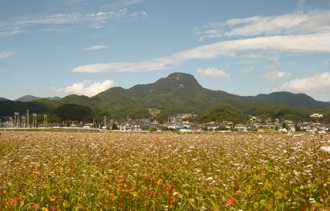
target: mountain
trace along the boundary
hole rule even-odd
[[[19,98],[14,101],[29,102],[36,100],[41,99],[40,97],[36,97],[31,95],[26,95],[24,96]],[[53,100],[58,100],[62,98],[58,97],[49,97],[46,99]]]
[[[44,104],[37,102],[28,102],[14,101],[8,100],[6,101],[0,101],[0,117],[4,117],[11,116],[15,113],[13,112],[17,112],[21,114],[26,114],[28,109],[31,113],[45,113],[49,111],[49,110]]]
[[[330,104],[326,102],[317,101],[315,100],[311,97],[305,94],[295,94],[288,92],[273,92],[275,93],[265,94],[260,94],[255,97],[255,98],[268,103],[284,105],[303,108],[309,107],[324,106],[330,106]]]
[[[26,102],[30,102],[34,100],[40,99],[41,98],[30,95],[26,95],[24,96],[19,98],[14,101]]]
[[[8,101],[8,99],[1,97],[0,96],[0,101]]]
[[[192,75],[183,73],[173,73],[166,78],[162,78],[154,83],[142,85],[136,85],[129,89],[125,89],[118,87],[111,88],[91,98],[97,103],[96,108],[109,108],[120,104],[124,107],[130,106],[150,108],[157,108],[162,110],[167,109],[178,111],[188,111],[203,110],[215,103],[220,103],[226,99],[235,99],[240,97],[220,91],[213,91],[203,88]]]
[[[188,112],[198,113],[205,120],[212,120],[209,116],[221,114],[219,118],[231,116],[237,114],[234,119],[241,121],[251,115],[274,118],[284,118],[300,120],[304,120],[309,119],[309,113],[318,112],[330,117],[330,103],[317,101],[305,94],[294,94],[287,92],[278,92],[245,97],[227,93],[228,92],[210,90],[202,87],[192,75],[184,73],[173,73],[165,78],[161,78],[153,83],[136,85],[128,89],[117,87],[111,88],[92,97],[73,95],[69,95],[63,98],[56,100],[52,100],[45,98],[36,99],[31,102],[16,102],[12,101],[5,103],[7,101],[0,101],[1,116],[10,115],[15,111],[25,113],[27,108],[34,112],[43,112],[50,113],[58,117],[63,116],[67,117],[70,116],[70,112],[64,115],[60,115],[61,112],[65,112],[69,109],[56,109],[60,107],[65,108],[75,105],[83,106],[78,110],[90,108],[96,118],[100,119],[105,115],[111,118],[119,120],[126,119],[128,115],[132,119],[144,118],[151,117],[150,109],[160,111],[163,119],[167,119],[168,115],[173,115],[177,113]]]
[[[266,117],[276,118],[284,116],[288,114],[287,118],[298,119],[302,116],[307,119],[315,106],[324,107],[329,107],[330,105],[324,102],[317,101],[307,95],[301,94],[294,94],[287,92],[279,92],[266,95],[265,94],[256,96],[244,97],[227,93],[228,92],[210,90],[202,87],[192,75],[183,73],[172,73],[168,77],[159,79],[155,83],[139,85],[134,86],[128,89],[124,89],[120,87],[111,88],[91,98],[95,104],[93,105],[88,99],[84,99],[84,105],[88,105],[97,110],[103,111],[109,114],[129,113],[130,110],[138,110],[145,113],[147,112],[142,109],[155,108],[168,113],[192,112],[199,113],[204,112],[210,109],[216,110],[215,106],[219,105],[221,108],[225,105],[230,105],[233,109],[237,109],[246,115],[256,115]],[[300,110],[303,108],[311,108],[311,110]],[[84,97],[77,96],[81,101]]]
[[[209,107],[214,104],[219,103],[225,103],[244,108],[264,104],[264,103],[297,107],[300,108],[304,108],[320,106],[330,106],[330,104],[325,102],[317,101],[305,94],[295,94],[287,92],[276,92],[269,94],[261,94],[254,97],[244,97],[227,93],[223,91],[213,91],[202,87],[192,75],[183,73],[173,73],[166,78],[162,78],[151,84],[137,85],[129,89],[124,89],[119,87],[111,88],[91,98],[98,103],[97,107],[104,107],[101,105],[110,105],[118,101],[130,100],[129,104],[138,106],[155,107],[163,109],[168,108],[186,110],[184,109],[202,110]]]

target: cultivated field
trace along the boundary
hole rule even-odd
[[[330,135],[313,135],[291,136],[280,134],[235,133],[231,134],[210,133],[198,134],[152,133],[137,133],[64,132],[1,132],[0,140],[0,210],[330,210],[330,154],[324,146],[330,146]]]

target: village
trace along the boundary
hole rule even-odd
[[[241,131],[245,132],[250,131],[256,131],[260,132],[267,131],[292,132],[299,131],[313,132],[318,131],[322,133],[329,132],[330,130],[330,124],[320,123],[318,120],[324,116],[321,114],[313,114],[309,116],[314,120],[307,122],[295,122],[291,120],[284,120],[267,118],[267,119],[258,118],[253,116],[244,124],[236,124],[231,121],[214,122],[200,123],[187,121],[189,118],[194,116],[196,114],[188,113],[180,113],[175,116],[169,116],[166,122],[162,123],[155,120],[146,119],[134,120],[127,117],[126,121],[120,122],[110,119],[109,121],[105,115],[102,122],[96,122],[94,118],[92,122],[72,121],[64,121],[61,123],[48,123],[47,119],[47,115],[43,115],[43,122],[38,122],[36,113],[32,115],[32,120],[31,122],[28,115],[19,117],[19,113],[15,112],[13,117],[9,117],[7,121],[2,122],[0,118],[0,129],[41,129],[56,128],[84,130],[112,130],[126,132],[170,131],[189,132],[214,131],[226,132],[235,131]]]

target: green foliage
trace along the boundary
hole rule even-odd
[[[75,95],[69,95],[65,97],[60,99],[59,102],[63,104],[75,104],[83,106],[92,106],[94,105],[94,101],[90,98],[86,96],[82,95],[81,96]]]
[[[156,132],[157,130],[157,128],[155,127],[151,127],[147,130],[150,132]]]
[[[329,103],[316,101],[312,98],[309,96],[305,94],[295,94],[287,92],[275,92],[267,95],[263,94],[256,96],[256,99],[259,99],[265,102],[272,104],[276,104],[285,105],[302,108],[320,106],[329,106]]]
[[[214,91],[203,88],[192,75],[181,73],[173,73],[166,78],[162,78],[151,84],[137,85],[129,89],[125,89],[120,87],[113,87],[93,97],[70,95],[58,100],[40,99],[28,103],[8,101],[0,101],[0,117],[12,116],[14,112],[26,113],[27,108],[34,113],[48,113],[53,110],[66,104],[74,104],[82,106],[87,106],[92,110],[88,112],[87,117],[83,116],[81,117],[75,116],[76,119],[96,118],[98,121],[102,121],[104,115],[119,121],[124,120],[128,117],[135,119],[150,118],[148,108],[155,108],[162,112],[154,117],[161,122],[167,121],[168,116],[183,112],[187,112],[199,114],[200,115],[192,120],[202,122],[227,120],[237,123],[246,121],[246,116],[251,115],[257,116],[261,118],[272,118],[287,119],[295,121],[310,121],[309,115],[316,112],[322,113],[325,117],[320,121],[330,123],[330,104],[317,101],[306,95],[302,94],[294,94],[286,92],[278,92],[265,95],[259,95],[255,97],[243,97],[231,94],[221,91]],[[64,115],[56,113],[59,118],[68,118],[67,112],[63,109]]]
[[[239,123],[246,122],[246,115],[245,115],[238,109],[232,106],[225,104],[219,104],[217,105],[212,107],[202,114],[200,118],[200,122],[204,122],[202,123],[209,122],[217,122],[219,123],[226,120],[227,121],[231,121],[235,123]]]
[[[265,105],[256,110],[254,115],[264,118],[269,118],[276,119],[276,118],[280,119],[285,120],[285,119],[290,120],[297,122],[302,121],[310,121],[310,117],[308,116],[312,113],[315,113],[316,111],[314,108],[306,109],[292,107],[288,106],[278,105]],[[320,109],[323,111],[327,108],[325,106],[324,110]]]
[[[92,118],[93,120],[93,114],[92,110],[88,107],[86,106],[82,106],[74,104],[65,104],[58,107],[51,112],[52,113],[56,115],[63,120],[73,120],[86,121],[90,121]]]
[[[41,104],[47,107],[49,109],[47,110],[52,110],[61,105],[61,102],[55,100],[51,100],[46,98],[42,98],[35,100],[32,102],[36,102]]]
[[[37,102],[23,102],[17,101],[19,102],[13,101],[0,101],[0,116],[1,118],[14,115],[14,112],[19,112],[21,116],[22,115],[25,115],[29,109],[30,113],[39,113],[48,112],[49,110],[49,108],[45,105],[41,103]]]

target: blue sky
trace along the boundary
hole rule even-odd
[[[195,0],[110,0],[0,0],[0,96],[13,100],[28,94],[41,97],[64,96],[71,94],[91,96],[114,86],[129,88],[137,84],[149,84],[174,72],[182,72],[194,75],[201,85],[212,90],[220,90],[243,96],[252,96],[262,93],[270,93],[276,91],[289,91],[295,93],[305,93],[320,101],[330,101],[330,0],[271,0],[267,1],[255,0]]]

